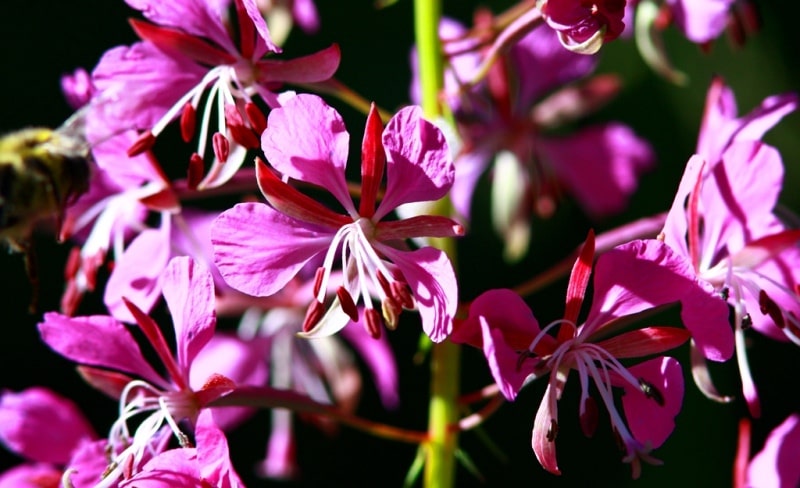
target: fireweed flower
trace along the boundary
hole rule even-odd
[[[783,168],[780,156],[776,150],[758,141],[740,141],[729,146],[717,163],[709,165],[696,155],[689,162],[664,227],[663,238],[666,243],[691,262],[697,276],[711,284],[715,293],[724,298],[733,308],[738,360],[744,395],[753,416],[760,414],[757,392],[747,362],[744,330],[751,327],[774,339],[791,340],[800,345],[800,300],[796,287],[800,279],[800,252],[796,247],[800,234],[799,230],[788,230],[773,212],[783,181]],[[699,363],[695,365],[699,387],[713,399],[718,396],[707,378],[704,367]]]
[[[265,311],[254,307],[244,312],[239,327],[239,338],[266,342],[270,387],[282,390],[293,390],[323,404],[336,404],[342,411],[355,412],[361,393],[363,380],[353,353],[344,343],[343,338],[370,369],[382,402],[386,408],[396,408],[398,401],[398,374],[393,354],[387,338],[384,334],[377,340],[372,339],[361,323],[354,327],[345,327],[339,335],[308,340],[296,336],[302,330],[309,293],[314,281],[302,282],[297,276],[279,292],[270,298],[274,305]],[[261,464],[261,471],[266,477],[281,479],[293,478],[298,473],[293,425],[293,412],[274,408],[271,412],[271,428],[266,457]],[[319,426],[326,427],[325,419],[319,417]]]
[[[209,402],[235,389],[237,382],[259,385],[266,379],[266,373],[255,349],[237,340],[214,336],[215,322],[213,281],[208,271],[189,258],[175,258],[164,272],[162,293],[173,316],[177,353],[171,353],[157,324],[132,303],[128,302],[130,310],[167,371],[167,378],[157,373],[145,359],[133,337],[122,324],[107,316],[98,316],[70,318],[56,313],[47,313],[39,327],[44,342],[60,354],[83,365],[80,369],[85,378],[94,386],[120,400],[120,416],[111,429],[108,441],[113,458],[99,487],[114,486],[121,477],[126,478],[140,469],[149,456],[164,449],[171,431],[182,445],[188,445],[188,437],[179,423],[185,421],[194,426],[201,411]],[[222,409],[217,418],[224,418],[227,425],[242,418],[243,412]],[[132,419],[144,416],[132,435],[127,425]]]
[[[230,460],[229,448],[225,435],[216,424],[212,413],[209,409],[199,412],[195,428],[195,447],[182,447],[165,451],[156,455],[145,464],[140,471],[130,478],[120,483],[118,487],[143,488],[203,487],[235,488],[244,487]]]
[[[258,184],[271,206],[259,203],[240,204],[220,215],[211,231],[216,264],[228,285],[252,296],[269,296],[279,291],[312,258],[324,254],[303,328],[308,336],[332,335],[360,317],[356,305],[363,295],[365,323],[374,338],[380,335],[380,315],[374,308],[369,294],[374,291],[379,297],[386,326],[395,328],[402,308],[418,308],[425,333],[435,342],[442,341],[450,332],[457,303],[457,286],[451,263],[444,252],[428,246],[410,252],[402,241],[416,237],[450,237],[463,234],[462,227],[446,217],[422,216],[393,221],[383,220],[394,208],[403,203],[436,200],[444,196],[452,185],[454,170],[442,132],[424,119],[418,107],[403,108],[391,119],[384,131],[374,106],[368,117],[362,147],[362,182],[360,203],[357,209],[348,192],[345,174],[349,137],[340,115],[320,98],[312,95],[298,95],[287,100],[284,106],[270,112],[268,127],[262,137],[262,148],[272,166],[284,176],[326,188],[346,210],[344,214],[334,212],[284,183],[262,162],[257,165]],[[325,301],[337,252],[341,255],[342,281],[326,314]],[[376,197],[386,168],[386,193],[378,205]]]
[[[549,27],[557,33],[559,42],[566,48],[571,51],[583,54],[594,54],[601,48],[603,43],[617,38],[624,30],[623,18],[625,13],[625,0],[537,0],[537,5]]]
[[[133,28],[143,41],[128,47],[122,46],[107,51],[91,75],[100,95],[116,99],[114,111],[117,122],[146,131],[129,150],[134,154],[151,146],[155,139],[172,120],[180,116],[182,137],[188,142],[194,135],[198,110],[203,102],[197,151],[190,164],[191,184],[201,188],[221,185],[233,175],[243,162],[247,148],[258,148],[258,136],[264,125],[264,118],[256,102],[262,101],[272,108],[279,105],[274,88],[285,83],[300,83],[322,81],[331,77],[339,63],[339,51],[336,45],[317,53],[290,61],[269,60],[266,55],[280,51],[270,38],[266,24],[254,0],[213,1],[209,0],[164,2],[149,0],[128,0],[128,4],[141,11],[149,21],[131,20]],[[201,180],[202,171],[198,169],[205,157],[213,111],[217,113],[216,131],[212,138],[215,161],[207,175]],[[234,30],[227,14],[232,5],[238,30]]]
[[[450,68],[446,73],[447,87],[463,146],[455,160],[456,176],[451,196],[456,213],[469,219],[474,190],[482,174],[491,167],[493,224],[506,243],[506,257],[517,260],[527,252],[533,213],[548,218],[555,210],[556,201],[564,190],[571,194],[591,217],[600,218],[623,210],[629,197],[637,187],[639,175],[653,165],[654,156],[648,144],[625,125],[614,123],[590,126],[565,135],[553,135],[554,130],[593,111],[617,92],[618,83],[605,76],[574,83],[590,74],[598,63],[596,57],[573,54],[561,48],[551,29],[538,28],[523,38],[508,53],[504,63],[495,63],[484,83],[468,90],[463,87],[478,64],[472,51],[463,49],[463,43],[455,44],[445,42],[445,47],[457,50],[449,59]],[[464,30],[451,22],[442,26],[449,38],[457,39]]]
[[[571,369],[577,371],[581,387],[580,413],[582,429],[587,436],[595,430],[598,409],[589,394],[591,380],[608,412],[612,425],[625,449],[624,461],[631,463],[634,477],[638,477],[641,461],[655,462],[649,453],[664,442],[674,428],[674,418],[680,409],[683,393],[683,381],[679,364],[672,358],[658,357],[631,367],[624,366],[619,360],[658,355],[683,343],[691,335],[708,359],[724,361],[733,353],[733,338],[727,318],[729,312],[723,301],[709,295],[710,286],[696,279],[687,262],[658,240],[636,241],[618,247],[598,257],[594,273],[594,298],[585,322],[578,326],[577,320],[589,280],[594,249],[594,237],[590,234],[573,269],[568,287],[565,316],[542,328],[522,299],[511,290],[489,290],[471,304],[468,318],[454,329],[452,340],[482,347],[493,376],[504,396],[512,401],[527,382],[549,376],[544,397],[535,418],[532,445],[538,460],[546,470],[558,475],[555,446],[559,423],[557,406]],[[678,301],[681,305],[681,318],[688,331],[674,327],[652,326],[621,332],[636,314]],[[623,415],[614,402],[613,387],[623,388]]]

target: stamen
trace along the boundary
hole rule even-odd
[[[411,293],[409,285],[404,282],[395,281],[391,283],[392,297],[406,309],[413,309],[415,306],[415,301]]]
[[[196,109],[191,103],[187,102],[184,107],[180,119],[180,130],[183,141],[187,143],[192,139],[196,128]]]
[[[342,309],[350,318],[354,322],[358,322],[358,310],[350,293],[341,285],[337,290],[337,296],[340,302]]]
[[[227,138],[220,132],[216,132],[212,137],[212,144],[215,155],[220,162],[223,163],[227,162],[228,157],[230,153],[230,144]]]
[[[759,305],[762,313],[770,316],[774,322],[776,326],[782,329],[785,327],[785,321],[780,308],[772,298],[768,296],[762,288],[759,293]]]
[[[741,325],[742,330],[746,330],[752,327],[753,322],[751,317],[749,313],[747,313],[742,316]]]
[[[307,312],[302,325],[302,331],[307,333],[311,331],[318,322],[320,321],[324,314],[324,307],[322,303],[316,300],[313,300],[308,307]]]
[[[375,339],[379,339],[381,335],[381,321],[379,316],[376,310],[370,308],[366,309],[364,314],[365,318],[364,324],[367,332],[369,333],[371,337]]]
[[[153,147],[156,141],[156,137],[152,132],[148,131],[141,134],[133,144],[128,148],[127,153],[128,157],[134,157],[143,153],[147,151]]]
[[[64,272],[64,276],[65,280],[70,280],[75,277],[81,265],[81,260],[80,249],[78,246],[74,246],[70,251]]]
[[[402,312],[402,308],[392,297],[388,297],[382,301],[382,314],[387,326],[388,330],[396,330],[398,324],[400,313]]]
[[[313,296],[317,297],[319,295],[323,282],[325,275],[326,269],[323,267],[318,267],[315,273],[313,292]]]
[[[195,190],[203,179],[204,165],[203,158],[197,153],[193,153],[190,157],[187,172],[187,187],[190,189]]]
[[[244,108],[249,122],[256,134],[262,134],[267,127],[267,120],[260,108],[254,102],[249,102],[245,104]]]

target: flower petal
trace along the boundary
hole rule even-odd
[[[332,236],[323,229],[315,229],[309,225],[282,215],[265,204],[249,203],[238,205],[222,213],[215,221],[212,227],[212,243],[214,250],[214,261],[224,279],[231,287],[253,296],[269,296],[279,291],[315,255],[327,248]]]
[[[11,451],[32,461],[65,465],[69,460],[73,452],[81,442],[93,439],[96,435],[88,422],[77,406],[70,400],[42,387],[33,387],[17,393],[6,390],[0,397],[0,440]]]
[[[143,357],[138,345],[125,326],[112,317],[107,316],[69,317],[56,313],[47,313],[38,327],[43,341],[59,354],[77,363],[111,369],[134,374],[152,383],[166,388],[167,384],[152,368]]]
[[[365,327],[361,324],[354,324],[348,327],[344,327],[341,332],[344,337],[359,354],[369,368],[381,399],[383,406],[388,409],[396,409],[399,403],[399,380],[396,360],[387,336],[383,334],[377,340],[367,333]]]
[[[383,142],[387,155],[387,186],[385,195],[375,215],[377,221],[401,204],[413,202],[438,200],[448,192],[453,183],[455,172],[446,141],[440,129],[423,117],[422,109],[418,107],[405,107],[392,117],[383,132]]]
[[[797,461],[797,454],[800,450],[800,415],[795,413],[791,415],[781,424],[771,432],[763,448],[752,460],[747,473],[748,485],[757,488],[778,487],[787,488],[800,486],[800,465]]]
[[[628,424],[632,434],[639,442],[652,448],[656,448],[662,445],[673,431],[675,426],[674,419],[681,409],[684,392],[684,384],[682,371],[679,363],[675,359],[666,357],[652,359],[629,368],[634,377],[644,380],[657,391],[648,397],[641,389],[635,388],[629,384],[625,384],[625,394],[622,398],[623,407]]]
[[[214,285],[211,275],[207,268],[189,257],[174,257],[168,264],[162,275],[162,291],[172,317],[175,331],[178,364],[188,372],[195,357],[213,336],[216,324]]]
[[[447,254],[440,250],[429,247],[410,252],[401,251],[382,244],[375,243],[375,248],[391,259],[401,271],[412,292],[421,317],[423,329],[433,342],[441,342],[452,332],[452,320],[455,314],[458,302],[458,293],[456,277]]]
[[[343,120],[336,110],[329,106],[317,95],[300,94],[285,101],[282,107],[272,110],[268,117],[268,126],[262,135],[262,148],[270,164],[281,173],[291,178],[315,184],[331,192],[352,216],[356,214],[345,180],[345,170],[349,149],[349,135],[346,130]]]
[[[715,295],[711,284],[698,280],[688,261],[674,252],[669,246],[658,240],[639,240],[615,248],[599,257],[595,269],[594,284],[595,294],[592,307],[581,335],[592,334],[612,320],[663,305],[680,302],[682,321],[705,356],[713,361],[724,361],[732,356],[734,348],[733,332],[728,320],[729,311],[725,302]]]

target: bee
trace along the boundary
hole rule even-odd
[[[66,207],[89,189],[91,174],[90,147],[82,133],[82,124],[77,118],[79,112],[58,129],[38,128],[23,129],[0,137],[0,239],[6,242],[12,251],[28,252],[31,234],[36,224],[54,218],[59,228]]]

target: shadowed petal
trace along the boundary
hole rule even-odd
[[[682,371],[679,363],[675,359],[666,357],[652,359],[629,368],[634,377],[647,381],[657,391],[650,398],[641,390],[626,383],[622,401],[628,425],[634,438],[643,444],[655,449],[662,445],[673,431],[675,426],[674,419],[680,411],[684,393],[684,384]]]
[[[390,343],[385,333],[377,340],[367,333],[365,328],[361,323],[357,323],[340,330],[343,336],[359,354],[369,368],[381,399],[383,406],[388,409],[396,409],[399,403],[399,381],[396,361]]]
[[[800,463],[798,463],[797,455],[800,450],[800,415],[795,413],[791,415],[780,425],[771,432],[763,448],[752,460],[747,472],[748,486],[755,488],[791,488],[800,485]]]

